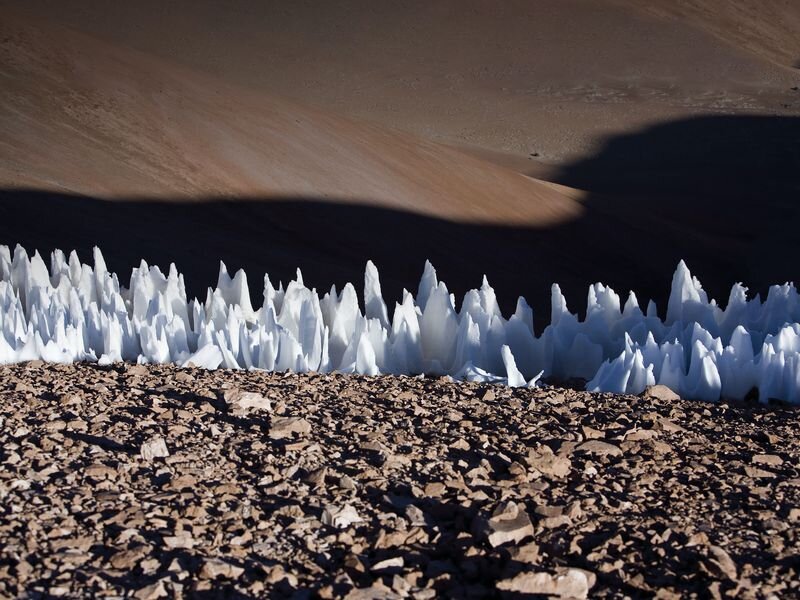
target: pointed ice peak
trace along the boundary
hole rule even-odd
[[[739,282],[738,282],[732,286],[729,296],[727,307],[729,310],[731,306],[746,305],[747,303],[747,296],[748,288],[743,285]]]
[[[70,266],[75,266],[80,268],[80,260],[76,250],[72,249],[70,252],[67,260]]]
[[[383,299],[382,294],[378,270],[374,263],[371,260],[367,262],[365,270],[364,297],[365,316],[368,318],[375,318],[379,320],[383,327],[388,328],[389,324],[387,307]]]
[[[512,319],[517,319],[525,325],[532,334],[534,333],[533,316],[533,311],[523,296],[519,296],[517,302],[514,314],[512,315]]]
[[[624,334],[624,342],[625,352],[628,353],[632,352],[635,346],[635,344],[632,339],[629,333],[626,331]]]
[[[507,345],[502,345],[501,350],[501,356],[506,370],[507,378],[507,384],[511,387],[521,387],[526,385],[527,381],[517,367],[516,362],[509,346]]]
[[[597,302],[597,288],[602,286],[601,282],[589,286],[587,297],[587,315],[594,309],[596,308]]]
[[[432,291],[437,288],[438,284],[437,273],[431,262],[426,259],[423,272],[419,285],[417,295],[417,303],[423,312]]]
[[[296,282],[299,286],[304,287],[304,282],[301,270],[299,267],[296,270]]]
[[[488,282],[488,278],[484,274],[479,294],[482,308],[489,316],[502,316],[497,302],[495,291]]]
[[[612,288],[601,283],[596,283],[589,287],[587,299],[587,319],[601,315],[608,321],[618,318],[621,314],[619,297]]]
[[[658,318],[658,311],[656,302],[651,299],[648,302],[646,312],[646,316],[649,318]]]
[[[263,281],[263,294],[265,299],[272,299],[275,295],[276,291],[272,283],[268,274],[265,274]]]
[[[633,291],[630,291],[627,299],[624,306],[623,311],[623,316],[631,316],[635,314],[641,314],[641,311],[637,296]]]
[[[104,273],[107,272],[107,268],[105,259],[100,248],[96,246],[93,249],[93,254],[94,270],[96,274]]]
[[[15,247],[12,261],[15,268],[19,268],[23,264],[27,264],[29,261],[27,251],[19,243]]]
[[[739,361],[752,361],[754,357],[754,350],[751,335],[743,326],[739,325],[733,331],[728,348],[731,348]]]
[[[569,314],[566,299],[562,293],[559,285],[554,283],[551,287],[551,325],[557,325],[563,315]]]
[[[680,260],[673,277],[671,291],[668,303],[666,324],[670,326],[673,322],[688,320],[704,305],[708,303],[706,295],[703,291],[699,281],[692,275],[684,261]]]

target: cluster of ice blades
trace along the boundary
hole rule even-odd
[[[659,382],[685,397],[714,402],[721,398],[742,399],[754,388],[762,401],[773,398],[800,404],[800,298],[793,284],[772,286],[765,302],[757,296],[748,301],[743,285],[734,284],[725,310],[710,300],[682,261],[675,272],[665,322],[658,317],[654,302],[643,313],[632,291],[623,307],[616,292],[600,283],[590,286],[585,320],[570,312],[558,285],[552,287],[551,322],[537,338],[534,331],[532,310],[521,297],[511,318],[502,317],[493,290],[485,278],[480,289],[467,291],[460,308],[430,263],[426,263],[416,298],[406,290],[391,317],[381,293],[378,271],[370,261],[366,267],[362,312],[352,283],[339,292],[334,287],[322,297],[304,285],[299,269],[295,280],[276,289],[265,275],[262,305],[257,311],[251,303],[246,274],[239,270],[232,279],[222,263],[216,288],[209,289],[205,301],[187,300],[183,278],[171,264],[168,274],[143,262],[133,270],[128,288],[121,286],[115,273],[109,273],[99,248],[94,251],[94,268],[81,263],[75,253],[52,252],[50,270],[38,252],[31,257],[18,245],[12,256],[7,246],[0,246],[0,364],[36,359],[65,363],[87,360],[105,364],[123,360],[144,363],[175,363],[189,366],[303,371],[450,375],[457,379],[533,387],[544,376],[588,379],[588,390],[635,394]]]

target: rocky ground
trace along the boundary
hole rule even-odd
[[[0,367],[0,596],[263,597],[301,596],[365,598],[522,597],[533,594],[581,597],[788,597],[800,595],[800,517],[799,412],[781,407],[708,405],[667,398],[662,392],[638,399],[555,388],[528,390],[455,383],[427,378],[276,374],[188,370],[165,367],[28,364]]]

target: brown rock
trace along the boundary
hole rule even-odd
[[[446,491],[446,487],[443,483],[439,482],[431,482],[425,486],[424,491],[424,495],[427,497],[441,497]]]
[[[659,418],[656,423],[657,427],[664,431],[672,433],[681,433],[686,431],[683,427],[677,424],[670,419],[666,418]]]
[[[772,478],[776,477],[775,473],[759,468],[746,465],[744,468],[745,473],[748,477],[755,478]]]
[[[333,527],[343,529],[348,527],[352,524],[362,521],[354,507],[350,505],[345,505],[341,507],[329,506],[324,509],[321,519],[322,523]]]
[[[540,553],[540,548],[538,544],[534,542],[531,542],[526,544],[512,548],[510,552],[511,558],[516,561],[531,564],[538,564]]]
[[[680,396],[668,387],[663,385],[656,385],[646,388],[642,395],[644,397],[652,398],[666,402],[680,401]]]
[[[622,456],[622,451],[619,447],[609,443],[598,440],[591,440],[581,444],[576,447],[576,451],[581,451],[600,456]]]
[[[324,487],[326,477],[329,469],[325,466],[322,467],[310,472],[303,480],[307,483],[311,485],[315,489]]]
[[[163,579],[152,584],[139,589],[133,595],[139,600],[155,600],[159,598],[167,597],[168,593],[165,587]]]
[[[214,579],[221,578],[234,579],[240,576],[245,570],[228,562],[218,559],[206,559],[204,562],[199,574],[199,579]]]
[[[311,424],[303,418],[297,417],[276,417],[272,420],[272,424],[269,433],[270,438],[275,439],[282,439],[290,437],[294,434],[303,435],[308,435],[311,431]]]
[[[657,430],[647,429],[639,429],[625,433],[625,441],[641,441],[650,440],[654,438],[658,437],[659,433]]]
[[[382,560],[372,565],[371,571],[375,572],[388,571],[393,570],[402,569],[404,565],[404,560],[402,556],[398,556]]]
[[[165,545],[170,549],[176,549],[180,548],[185,549],[190,549],[195,546],[195,542],[190,532],[184,530],[179,532],[174,536],[165,536],[163,539]]]
[[[512,501],[499,505],[490,518],[479,522],[478,527],[478,533],[485,537],[492,547],[497,547],[510,542],[516,543],[534,534],[534,528],[524,507]]]
[[[722,548],[718,546],[712,545],[708,547],[708,549],[711,555],[711,564],[717,568],[717,570],[728,578],[735,581],[737,578],[737,570],[736,565],[728,553]]]
[[[780,466],[784,463],[781,457],[773,454],[758,454],[753,456],[752,461],[755,464],[761,464],[775,466]]]
[[[581,430],[583,434],[586,439],[601,439],[605,437],[605,431],[595,429],[591,427],[586,426],[582,426]]]
[[[577,569],[567,569],[557,574],[552,574],[545,572],[523,572],[512,578],[499,581],[496,588],[503,591],[525,594],[554,596],[562,598],[569,598],[582,599],[587,598],[590,587],[589,578],[584,571]]]
[[[530,451],[525,461],[530,467],[549,477],[562,478],[568,475],[572,465],[570,459],[560,456],[556,456],[549,447],[543,446],[541,450],[537,451]]]
[[[231,389],[224,392],[223,397],[230,409],[236,414],[244,414],[253,411],[265,411],[270,412],[272,408],[270,399],[258,393],[244,391],[237,389]]]
[[[142,444],[140,448],[140,454],[143,459],[147,461],[151,461],[155,458],[164,458],[170,456],[164,439],[160,436],[154,436]]]
[[[115,569],[130,570],[134,568],[149,552],[150,548],[146,546],[141,545],[127,550],[119,551],[111,557],[110,562]]]

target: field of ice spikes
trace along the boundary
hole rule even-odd
[[[99,248],[94,250],[94,267],[81,263],[75,253],[52,252],[49,269],[37,251],[31,258],[22,247],[0,246],[0,364],[38,359],[66,363],[77,361],[163,363],[213,368],[338,372],[449,375],[456,379],[532,387],[543,377],[586,378],[588,390],[636,394],[653,384],[663,384],[687,398],[709,401],[742,399],[755,388],[762,403],[772,398],[800,404],[800,298],[793,284],[773,285],[764,302],[757,296],[749,300],[741,283],[733,286],[725,309],[712,302],[682,261],[675,270],[665,320],[661,320],[652,301],[643,313],[632,291],[623,305],[615,291],[599,283],[590,286],[585,320],[570,312],[557,284],[552,287],[551,323],[537,337],[530,306],[520,297],[513,315],[506,319],[499,310],[493,290],[485,278],[480,289],[468,291],[459,306],[430,263],[426,263],[416,296],[406,291],[390,315],[381,292],[378,270],[371,262],[366,265],[362,310],[353,284],[321,295],[304,285],[301,273],[285,287],[276,287],[264,276],[263,303],[259,309],[252,307],[246,274],[239,270],[232,279],[222,264],[216,288],[208,291],[205,301],[187,300],[183,278],[172,264],[167,274],[143,262],[133,270],[127,288],[107,269]]]

